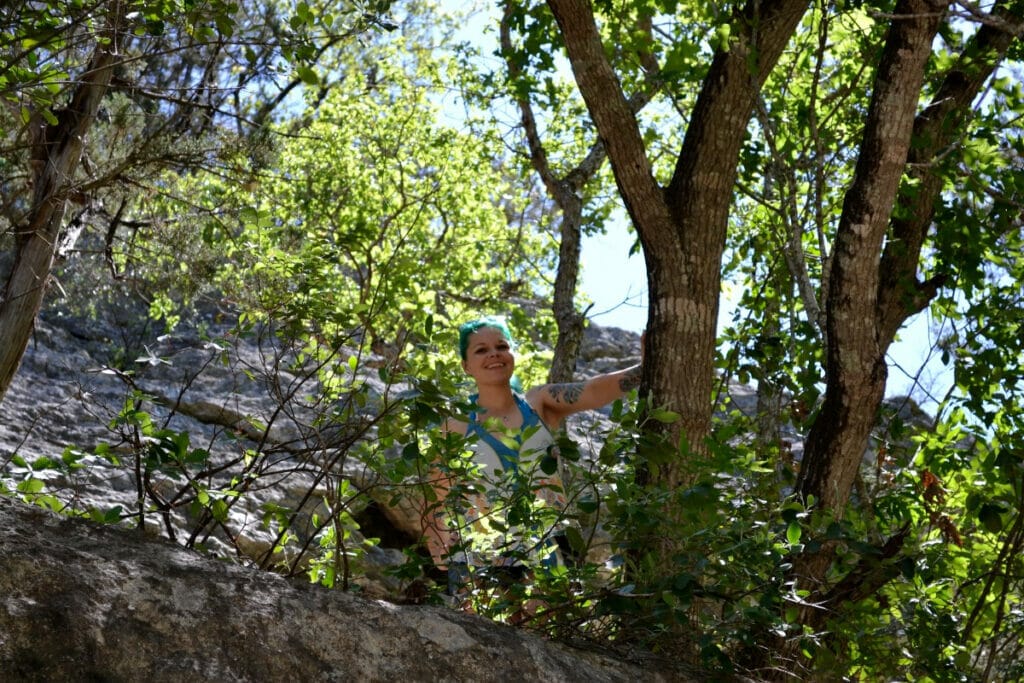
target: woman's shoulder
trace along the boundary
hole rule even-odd
[[[546,384],[534,387],[522,393],[514,392],[517,400],[524,402],[532,409],[539,414],[543,411],[544,401],[544,392],[547,386]]]

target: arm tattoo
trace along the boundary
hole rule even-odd
[[[553,384],[548,386],[549,391],[556,402],[571,405],[577,402],[583,390],[584,383],[563,383],[561,384]]]
[[[619,386],[623,393],[626,393],[640,386],[641,378],[641,366],[638,365],[631,368],[629,368],[619,382]]]

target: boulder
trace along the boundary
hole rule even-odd
[[[685,680],[678,676],[642,668],[592,651],[572,649],[476,616],[441,607],[403,606],[367,599],[212,559],[150,535],[49,513],[8,498],[0,498],[0,670],[6,682],[76,680],[190,682],[195,681],[584,681]]]

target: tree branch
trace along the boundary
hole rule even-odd
[[[938,275],[925,282],[918,282],[917,269],[924,240],[932,223],[944,180],[935,163],[959,139],[970,116],[972,103],[1002,60],[1013,41],[1024,29],[1024,20],[1009,13],[1005,2],[1000,2],[991,13],[998,21],[985,22],[973,37],[957,61],[946,73],[929,106],[918,115],[914,123],[913,140],[908,156],[909,175],[917,181],[914,186],[904,186],[898,201],[903,210],[902,215],[893,218],[890,226],[891,238],[887,241],[881,262],[877,313],[880,341],[887,346],[905,320],[925,308],[943,283],[943,275]]]

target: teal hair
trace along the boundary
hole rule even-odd
[[[487,316],[463,323],[459,329],[459,350],[462,360],[467,360],[467,351],[470,336],[482,328],[492,328],[498,330],[509,343],[514,345],[514,341],[512,335],[503,319],[491,316]]]

